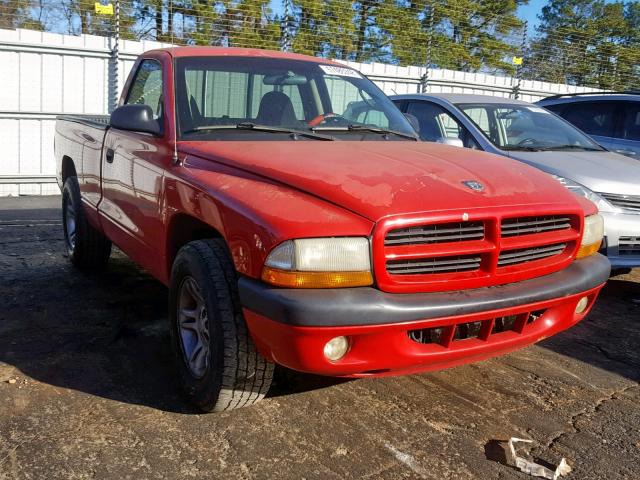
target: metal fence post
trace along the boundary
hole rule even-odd
[[[283,11],[282,31],[281,46],[281,50],[285,52],[291,51],[292,45],[291,31],[292,27],[292,9],[291,0],[284,0]]]
[[[114,0],[115,6],[114,32],[113,37],[113,42],[110,61],[111,65],[110,72],[110,77],[111,92],[109,104],[109,114],[117,107],[119,99],[119,53],[120,31],[120,0]]]
[[[523,24],[522,33],[522,37],[521,41],[519,62],[516,65],[516,84],[513,88],[512,93],[514,99],[518,99],[520,95],[521,84],[522,80],[522,73],[526,47],[528,28],[528,21],[525,20]]]
[[[430,2],[429,7],[428,27],[427,48],[425,62],[425,71],[424,75],[420,78],[420,92],[425,93],[427,92],[429,76],[429,69],[432,64],[432,48],[434,29],[434,7]]]
[[[615,44],[614,49],[615,49],[613,70],[612,81],[610,87],[613,91],[619,90],[618,84],[619,86],[618,71],[618,65],[620,58],[620,44]]]

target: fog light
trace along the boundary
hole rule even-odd
[[[347,352],[349,348],[349,341],[347,337],[343,336],[339,336],[332,339],[324,345],[324,354],[327,359],[331,361],[337,361],[341,359]]]
[[[576,314],[581,314],[586,310],[589,303],[589,299],[586,296],[581,298],[577,304],[575,311]]]

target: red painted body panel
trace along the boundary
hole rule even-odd
[[[424,142],[373,142],[255,141],[177,142],[179,164],[172,164],[175,131],[172,57],[228,55],[302,59],[326,63],[330,61],[286,53],[246,49],[216,48],[179,48],[149,52],[138,60],[124,88],[122,104],[140,60],[152,57],[162,63],[164,86],[164,136],[108,130],[103,149],[96,140],[84,149],[76,141],[86,128],[77,124],[73,133],[57,130],[57,134],[73,152],[56,148],[56,157],[73,154],[82,167],[81,191],[90,217],[128,255],[166,285],[170,280],[171,262],[178,248],[185,219],[195,219],[226,241],[238,273],[258,279],[266,257],[277,244],[292,238],[331,236],[365,236],[371,238],[376,287],[396,293],[464,289],[518,281],[559,271],[572,261],[581,236],[584,215],[595,213],[595,205],[576,197],[548,175],[518,162],[481,152]],[[247,322],[255,341],[266,357],[295,369],[330,375],[357,375],[401,373],[445,367],[506,352],[566,329],[582,318],[573,315],[578,295],[534,305],[527,305],[504,311],[412,323],[364,327],[320,328],[291,327],[245,311]],[[500,250],[557,241],[557,236],[499,240],[498,224],[503,217],[551,215],[558,213],[572,215],[572,228],[561,234],[568,243],[567,250],[550,261],[531,262],[527,267],[485,268],[478,272],[434,276],[428,284],[418,278],[390,279],[384,264],[390,258],[412,258],[425,252],[413,247],[390,250],[384,247],[384,233],[392,227],[483,219],[494,227],[476,244],[435,246],[438,255],[464,253],[470,248],[494,259]],[[523,334],[508,333],[486,341],[474,340],[440,351],[408,339],[407,330],[529,311],[547,307],[547,315]],[[322,358],[322,345],[335,335],[351,335],[354,341],[351,351],[343,361],[333,364]],[[462,183],[467,180],[480,181],[485,187],[482,192],[474,192]],[[106,163],[103,150],[110,147],[116,152],[113,164]],[[588,293],[595,299],[598,288]]]
[[[370,326],[330,327],[299,327],[276,322],[245,309],[245,317],[253,338],[262,355],[271,360],[294,370],[332,376],[378,376],[403,374],[447,368],[462,364],[485,359],[512,351],[542,340],[574,325],[586,316],[602,286],[589,291],[568,297],[506,309],[432,320]],[[447,347],[437,344],[421,344],[409,339],[408,331],[446,326],[541,310],[546,312],[533,323],[525,327],[522,332],[508,331],[490,335],[487,340],[471,339],[452,341]],[[323,354],[324,344],[336,336],[348,336],[350,340],[350,350],[340,361],[332,362],[326,359]],[[574,313],[578,300],[586,295],[590,298],[590,307],[581,316]]]
[[[436,214],[442,212],[462,210],[467,212],[488,207],[526,206],[533,212],[538,205],[541,214],[551,203],[573,209],[580,208],[576,197],[547,174],[519,162],[494,155],[467,149],[425,142],[336,141],[323,143],[321,148],[314,142],[181,142],[181,149],[185,152],[255,173],[317,196],[374,221],[390,215],[424,213]],[[485,186],[484,192],[475,192],[463,184],[464,180],[477,180]]]
[[[366,219],[310,195],[243,171],[189,155],[182,166],[172,168],[167,171],[166,184],[167,222],[171,223],[175,217],[184,214],[203,219],[224,237],[232,254],[237,272],[259,279],[264,261],[270,250],[285,239],[320,236],[369,236],[374,224]],[[327,231],[328,224],[332,230]]]

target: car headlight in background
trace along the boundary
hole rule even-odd
[[[586,216],[584,220],[584,229],[580,247],[577,254],[577,258],[583,258],[595,254],[600,248],[604,234],[604,221],[602,216],[598,214]]]
[[[569,190],[577,195],[581,196],[595,203],[599,211],[606,212],[618,212],[619,210],[602,197],[584,186],[570,179],[552,174],[552,176],[562,184]]]
[[[364,237],[343,237],[341,238],[322,238],[300,239],[286,241],[274,248],[267,258],[262,273],[262,280],[273,285],[292,288],[329,288],[366,286],[374,284],[371,268],[369,240]]]

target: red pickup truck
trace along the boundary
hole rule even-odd
[[[262,398],[270,386],[274,362],[299,371],[334,376],[361,377],[411,373],[448,367],[509,352],[559,332],[584,318],[611,271],[607,259],[597,253],[604,231],[595,205],[573,194],[543,172],[504,158],[449,146],[418,142],[410,122],[372,82],[353,69],[323,59],[261,50],[187,47],[146,52],[139,58],[125,86],[119,107],[108,117],[59,116],[56,126],[55,149],[59,185],[63,193],[63,224],[69,259],[84,270],[104,268],[114,244],[169,288],[169,318],[172,341],[183,386],[191,400],[204,410],[225,410],[250,404]]]

